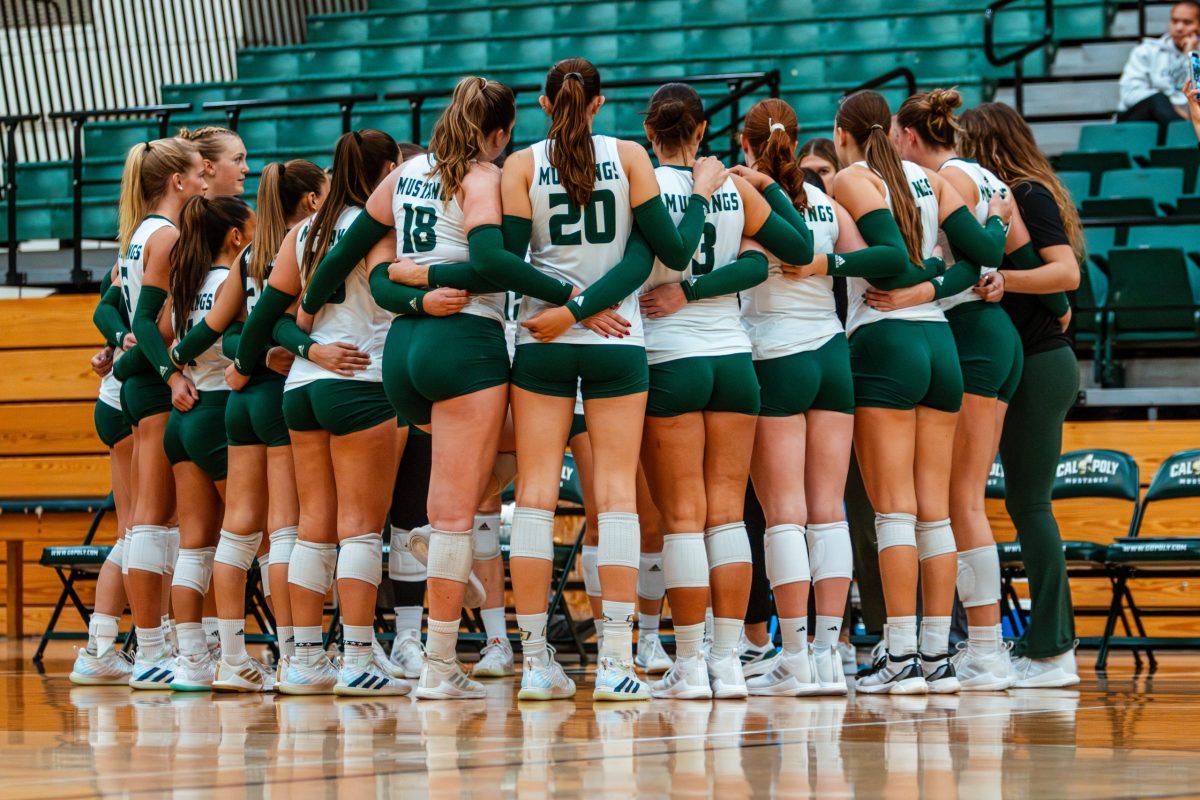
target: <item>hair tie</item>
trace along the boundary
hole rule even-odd
[[[884,131],[884,127],[880,124],[873,124],[870,129],[870,130],[874,130],[879,129],[877,130]]]
[[[278,162],[279,166],[279,176],[282,180],[286,172],[286,164],[283,162]]]
[[[363,142],[363,137],[359,131],[356,130],[351,132],[357,144],[361,145]]]
[[[574,71],[565,73],[563,80],[565,81],[573,79],[579,81],[580,83],[584,83],[584,79],[581,73]]]
[[[771,132],[778,130],[786,133],[786,127],[782,123],[776,122],[771,122],[769,126]]]

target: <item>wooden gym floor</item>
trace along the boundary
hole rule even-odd
[[[1088,672],[1077,689],[909,698],[796,699],[751,698],[748,702],[668,702],[592,705],[589,675],[575,671],[581,690],[572,702],[517,704],[513,679],[489,682],[487,700],[419,704],[407,698],[369,700],[133,692],[121,687],[76,688],[67,679],[72,651],[63,643],[51,648],[44,677],[30,666],[31,644],[0,644],[0,678],[3,682],[0,798],[135,797],[242,798],[575,797],[834,797],[1068,798],[1173,797],[1200,796],[1200,656],[1163,654],[1156,676],[1134,676],[1128,655],[1118,654],[1107,677]]]

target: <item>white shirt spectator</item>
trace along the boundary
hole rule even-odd
[[[1132,51],[1122,73],[1119,84],[1120,94],[1119,111],[1126,111],[1145,99],[1157,93],[1163,93],[1174,106],[1184,106],[1188,102],[1181,89],[1190,76],[1190,65],[1187,52],[1181,51],[1169,32],[1158,38],[1147,38]]]

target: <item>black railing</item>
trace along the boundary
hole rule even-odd
[[[866,81],[844,92],[843,97],[862,91],[874,89],[884,86],[899,78],[903,78],[908,97],[917,92],[917,82],[913,71],[906,67],[898,67]]]
[[[351,119],[354,106],[359,103],[375,101],[379,97],[371,92],[351,95],[322,96],[303,98],[271,98],[205,102],[202,107],[205,111],[223,111],[226,115],[229,129],[236,131],[240,122],[240,117],[243,111],[248,110],[272,108],[291,108],[324,105],[337,105],[340,109],[343,133],[351,131]]]
[[[4,150],[4,172],[3,197],[5,202],[7,265],[5,282],[9,285],[20,285],[23,281],[23,276],[17,269],[18,244],[17,227],[17,202],[18,184],[16,176],[16,135],[19,127],[27,122],[32,122],[40,119],[40,115],[34,114],[0,116],[0,130],[3,134]]]
[[[706,107],[705,114],[710,123],[703,145],[704,152],[712,154],[711,142],[720,136],[730,135],[729,149],[714,152],[727,160],[735,159],[740,150],[738,134],[741,121],[740,108],[741,99],[765,87],[771,97],[779,97],[780,75],[778,70],[766,71],[624,79],[604,82],[604,90],[658,86],[671,81],[698,85],[723,84],[730,90],[727,95]],[[433,98],[449,97],[454,89],[445,89],[392,92],[384,95],[384,101],[406,101],[410,110],[410,141],[420,144],[424,141],[421,115],[425,102]],[[541,93],[544,87],[540,84],[524,84],[510,87],[516,95]],[[730,122],[719,129],[712,126],[711,120],[727,107],[730,112]]]
[[[1024,114],[1024,89],[1023,85],[1024,59],[1033,52],[1049,47],[1053,44],[1054,26],[1054,15],[1053,0],[1043,0],[1044,14],[1044,24],[1041,38],[1002,55],[997,53],[995,45],[995,25],[998,11],[1020,0],[996,0],[984,11],[984,52],[990,64],[997,67],[1013,64],[1014,98],[1014,106],[1019,113]]]
[[[167,137],[170,117],[174,114],[192,111],[192,103],[135,106],[115,109],[96,109],[54,112],[48,118],[67,120],[70,124],[72,148],[72,233],[73,245],[72,268],[70,279],[72,284],[81,285],[90,281],[90,272],[82,268],[83,214],[83,191],[85,186],[108,185],[120,184],[120,180],[108,179],[85,180],[83,173],[83,133],[85,124],[90,120],[116,117],[149,117],[157,120],[159,138]]]

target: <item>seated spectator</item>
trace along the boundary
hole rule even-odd
[[[1120,96],[1117,121],[1156,121],[1160,126],[1160,144],[1165,137],[1166,126],[1175,119],[1188,118],[1187,99],[1179,88],[1190,76],[1190,63],[1188,53],[1197,48],[1197,36],[1200,31],[1200,2],[1186,0],[1175,4],[1171,11],[1169,31],[1157,39],[1146,39],[1131,52],[1120,79]]]

